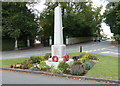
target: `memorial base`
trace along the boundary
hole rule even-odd
[[[53,45],[51,46],[52,52],[51,51],[52,54],[52,58],[54,56],[58,56],[56,57],[61,58],[65,55],[66,55],[66,45],[62,44],[63,45]]]
[[[63,58],[60,58],[58,62],[53,62],[51,58],[49,60],[45,61],[48,66],[53,66],[56,70],[58,66],[61,61],[63,61]],[[74,61],[73,59],[68,59],[70,60],[65,62],[68,63],[70,65],[71,65],[75,62]]]

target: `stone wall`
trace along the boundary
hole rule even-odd
[[[67,38],[66,40],[66,44],[77,44],[78,43],[91,41],[93,40],[93,37],[70,37],[72,38]]]

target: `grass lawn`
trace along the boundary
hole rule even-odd
[[[8,67],[12,64],[20,63],[29,58],[27,56],[26,58],[22,58],[10,59],[0,60],[0,67]]]
[[[98,56],[99,60],[99,62],[88,72],[85,76],[91,77],[102,78],[111,79],[118,80],[118,58],[116,57],[102,55],[96,54],[94,54]],[[0,63],[2,63],[2,65],[0,65],[0,67],[9,67],[10,65],[11,64],[20,63],[24,61],[24,60],[28,58],[18,58],[16,59],[10,59],[4,60],[0,60]],[[79,55],[81,53],[76,52],[78,53],[69,53],[67,54],[71,56],[70,57]]]
[[[111,79],[118,80],[118,58],[117,57],[107,56],[98,54],[94,54],[98,56],[99,60],[100,61],[96,64],[95,65],[90,71],[89,69],[89,71],[85,76],[91,77],[102,78]],[[69,55],[71,56],[78,55],[80,54],[78,53],[70,53]]]

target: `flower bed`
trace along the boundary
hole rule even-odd
[[[60,62],[56,70],[53,66],[48,66],[45,61],[46,60],[49,58],[51,58],[51,54],[48,53],[44,56],[34,56],[28,57],[30,58],[26,60],[21,63],[17,63],[9,66],[11,67],[9,68],[15,68],[24,69],[28,69],[34,71],[43,71],[55,73],[61,74],[65,74],[80,75],[85,75],[99,60],[96,55],[93,55],[89,53],[80,53],[80,55],[78,56],[73,56],[72,58],[74,61],[75,62],[71,65],[67,64],[66,61],[68,61],[70,57],[67,55],[66,54],[63,58],[63,61]],[[55,63],[56,62],[58,61],[57,57],[58,58],[57,56],[53,56],[52,59],[53,59]]]

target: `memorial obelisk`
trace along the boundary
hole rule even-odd
[[[63,60],[64,55],[66,55],[66,45],[63,44],[63,34],[62,19],[62,15],[61,11],[60,4],[55,8],[54,13],[54,45],[51,46],[51,50],[52,58],[50,58],[46,61],[45,61],[47,65],[51,66],[55,66],[53,67],[57,69],[57,67],[61,60],[62,62]],[[69,59],[69,60],[65,62],[68,63],[70,65],[74,63],[74,60],[73,59]],[[53,61],[53,57],[57,57],[58,60],[57,61]]]
[[[60,4],[55,8],[54,13],[54,45],[51,46],[51,48],[52,52],[51,50],[52,56],[57,56],[60,60],[65,54],[66,56],[66,45],[63,44],[63,33],[62,20],[62,16]]]

